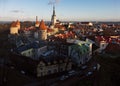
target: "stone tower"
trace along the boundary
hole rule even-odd
[[[18,34],[19,27],[17,26],[17,22],[12,22],[10,29],[10,34]]]
[[[47,38],[47,27],[42,19],[39,26],[39,36],[40,40],[46,40]]]

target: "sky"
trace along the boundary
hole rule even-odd
[[[56,15],[57,19],[61,20],[62,21],[120,21],[120,0],[0,0],[0,21],[14,21],[18,19],[18,20],[23,21],[35,21],[36,16],[38,16],[39,20],[44,19],[42,20],[48,21],[52,20],[51,19],[53,7],[53,2],[55,5]],[[54,3],[55,2],[57,3]]]

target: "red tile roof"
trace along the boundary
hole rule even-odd
[[[120,39],[118,38],[113,38],[109,36],[97,36],[95,37],[97,42],[106,41],[104,42],[111,43],[113,42],[120,43]]]
[[[16,22],[14,20],[11,24],[11,27],[18,27],[16,26],[21,24],[20,23],[18,19]]]
[[[47,29],[48,34],[50,32],[54,32],[54,30],[52,29]]]
[[[16,25],[20,25],[20,21],[18,19],[16,22]]]
[[[40,24],[40,22],[38,21],[36,21],[36,24]]]
[[[16,22],[14,20],[11,24],[11,27],[17,27]]]
[[[48,29],[47,28],[43,20],[41,20],[39,27],[39,29],[44,30]]]

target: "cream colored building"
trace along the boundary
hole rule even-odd
[[[12,22],[10,29],[10,34],[18,34],[18,28],[16,24],[16,22]]]
[[[48,75],[57,73],[71,70],[72,68],[72,64],[71,59],[67,60],[69,59],[63,59],[65,60],[58,59],[60,60],[55,60],[52,62],[48,62],[41,60],[39,63],[37,67],[37,77],[45,76]],[[67,62],[68,62],[68,63],[67,64]]]

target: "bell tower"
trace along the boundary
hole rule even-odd
[[[55,6],[53,6],[53,14],[51,20],[51,24],[54,26],[56,23],[56,19],[55,10]]]

